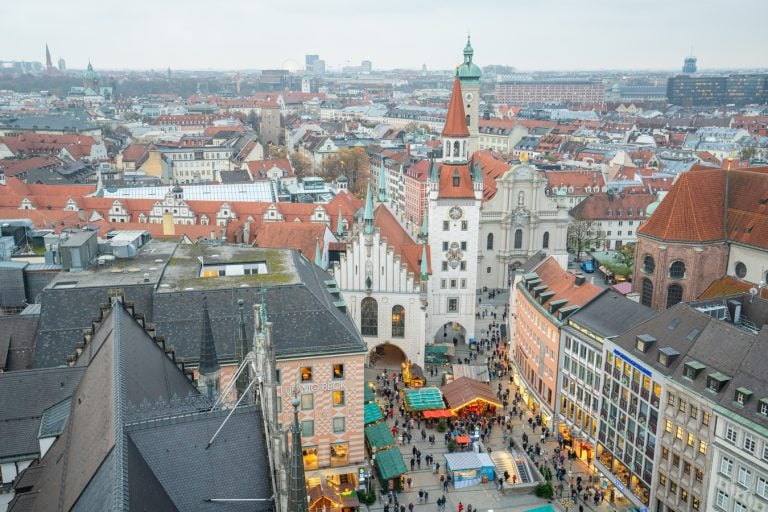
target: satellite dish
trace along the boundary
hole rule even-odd
[[[755,287],[749,289],[749,292],[752,297],[756,296],[758,293],[758,292],[757,288],[753,288]]]

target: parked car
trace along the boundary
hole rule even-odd
[[[595,269],[595,264],[594,260],[586,260],[581,263],[581,268],[584,272],[589,273],[594,273]]]

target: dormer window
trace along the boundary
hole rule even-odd
[[[693,380],[698,376],[702,369],[706,368],[705,365],[697,361],[690,361],[685,363],[683,373],[684,377]]]
[[[654,337],[646,334],[641,334],[636,337],[636,348],[645,354],[656,341]]]
[[[748,402],[752,395],[752,391],[742,387],[736,389],[734,400],[736,403],[742,406],[747,402]]]
[[[670,347],[664,347],[659,350],[658,358],[658,362],[664,366],[668,368],[680,353],[674,349]]]
[[[453,186],[455,187],[459,187],[460,181],[459,171],[456,169],[453,174]]]
[[[716,393],[722,390],[725,386],[731,379],[731,377],[720,372],[717,372],[712,374],[708,375],[707,383],[706,387],[708,391]]]
[[[609,208],[608,207],[606,214],[607,217],[611,217],[612,213],[612,210]]]
[[[762,398],[758,403],[758,410],[759,414],[766,416],[768,416],[768,399],[766,398]]]

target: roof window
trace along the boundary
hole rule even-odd
[[[636,337],[636,348],[645,354],[649,350],[652,345],[656,342],[656,338],[653,337],[647,334],[641,334]]]
[[[694,381],[698,375],[706,366],[698,361],[693,360],[685,363],[684,365],[683,376]]]

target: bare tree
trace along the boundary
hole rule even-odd
[[[569,226],[567,235],[569,248],[573,251],[576,256],[576,261],[581,261],[581,255],[583,251],[593,248],[602,248],[605,241],[605,233],[601,230],[597,221],[577,216]]]
[[[305,155],[299,152],[294,152],[290,154],[290,160],[293,168],[298,177],[300,178],[304,177],[307,171],[311,170],[312,164],[309,158]]]

